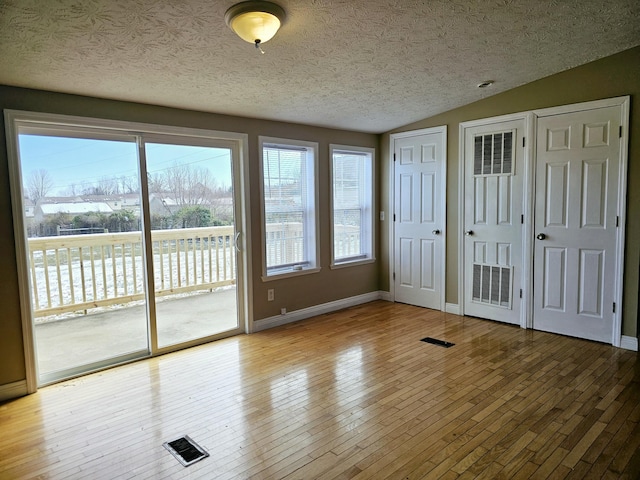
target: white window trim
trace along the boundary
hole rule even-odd
[[[330,191],[329,199],[330,205],[331,253],[331,260],[330,269],[336,269],[366,264],[375,263],[375,239],[376,235],[375,208],[375,148],[330,144],[329,167],[330,177],[329,175]],[[333,179],[333,157],[334,151],[340,151],[370,154],[369,188],[370,198],[370,205],[368,233],[369,252],[365,256],[351,259],[337,260],[335,258],[334,228]]]
[[[319,217],[318,206],[319,202],[318,173],[318,160],[319,144],[316,142],[312,142],[263,136],[259,136],[259,167],[260,201],[262,218],[261,222],[262,270],[262,281],[265,282],[285,278],[316,273],[320,271],[320,250],[319,227]],[[275,270],[268,273],[267,269],[266,254],[266,217],[264,195],[264,165],[263,152],[265,144],[299,147],[305,148],[312,152],[313,158],[312,162],[313,170],[312,186],[314,191],[312,195],[313,203],[312,208],[307,211],[313,215],[312,223],[314,230],[312,238],[314,243],[313,247],[314,251],[310,253],[310,259],[314,260],[313,265],[306,267],[294,266],[290,268],[284,268],[280,270]]]

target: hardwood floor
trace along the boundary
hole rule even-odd
[[[40,389],[36,394],[0,405],[0,479],[128,479],[195,478],[214,479],[373,479],[640,478],[640,369],[636,353],[597,343],[537,332],[497,323],[380,301],[247,336],[240,336],[98,373]],[[161,445],[187,433],[212,455],[185,469]],[[419,341],[428,336],[456,343],[449,349]]]

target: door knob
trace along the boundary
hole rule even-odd
[[[438,235],[442,232],[438,229],[436,229],[432,231],[432,234],[437,235]]]
[[[474,232],[471,230],[467,230],[469,231],[465,231],[465,235],[468,236],[472,236]]]
[[[541,233],[536,236],[536,237],[538,240],[542,240],[546,239],[546,235],[543,233]]]

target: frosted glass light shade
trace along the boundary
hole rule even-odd
[[[281,24],[279,19],[274,15],[264,12],[249,12],[235,16],[231,21],[230,27],[237,35],[244,40],[250,43],[254,43],[258,40],[263,43],[271,39],[279,29]]]
[[[250,43],[264,43],[271,39],[277,32],[285,18],[285,11],[279,6],[270,2],[262,1],[246,1],[233,6],[227,10],[225,16],[226,24],[241,38]]]

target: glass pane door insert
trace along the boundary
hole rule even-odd
[[[232,174],[232,151],[228,148],[162,143],[145,143],[146,166],[149,180],[149,204],[156,305],[156,328],[159,348],[198,340],[238,328],[236,280],[236,240],[234,222],[234,200]]]
[[[148,329],[143,252],[138,151],[134,137],[103,138],[67,131],[62,127],[42,127],[36,131],[28,128],[19,130],[19,147],[30,288],[39,383],[42,384],[149,354]]]

